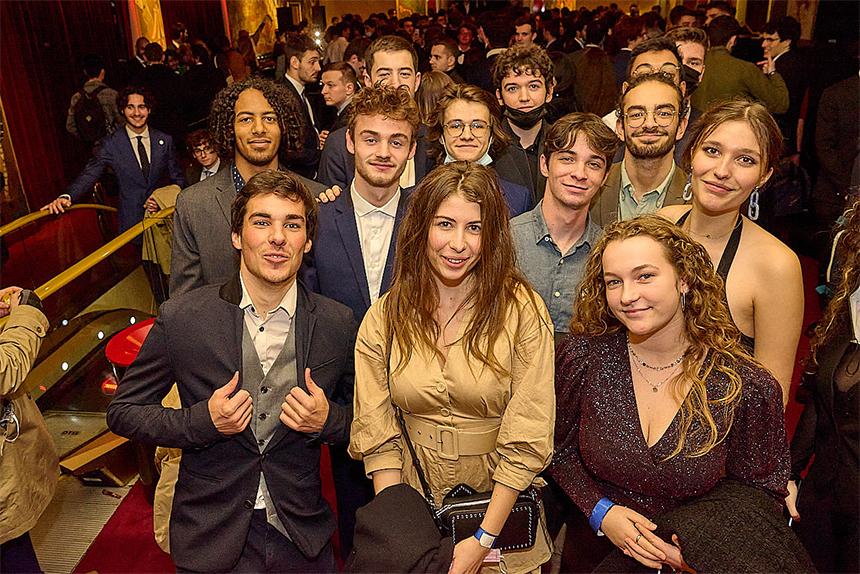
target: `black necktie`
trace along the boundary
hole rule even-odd
[[[145,147],[142,140],[144,136],[137,136],[138,142],[138,151],[140,159],[141,168],[145,179],[148,179],[150,170],[150,164]]]

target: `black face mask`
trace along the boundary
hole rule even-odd
[[[692,92],[697,88],[700,82],[700,73],[686,65],[682,65],[681,74],[681,78],[686,84],[686,91],[685,96],[689,97]]]
[[[522,129],[529,129],[533,127],[545,117],[546,113],[545,105],[541,105],[527,112],[513,109],[505,105],[504,112],[504,116],[508,118],[513,124]]]

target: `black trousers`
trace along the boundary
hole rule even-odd
[[[16,538],[8,541],[0,545],[0,572],[5,573],[42,573],[28,532]]]
[[[308,559],[299,550],[293,542],[267,523],[265,510],[254,510],[247,538],[239,561],[228,571],[238,573],[310,573],[317,574],[338,573],[331,542],[327,544],[316,558]],[[177,573],[193,571],[177,568]]]

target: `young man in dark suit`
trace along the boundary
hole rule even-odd
[[[120,233],[142,221],[145,203],[154,190],[165,185],[175,184],[185,188],[186,180],[179,166],[173,140],[170,136],[149,126],[148,122],[152,107],[152,95],[143,88],[127,87],[118,94],[117,105],[125,121],[125,127],[102,139],[98,153],[89,161],[81,173],[58,198],[41,208],[55,214],[64,213],[65,209],[88,193],[109,166],[116,174],[119,187],[118,229]]]
[[[192,185],[215,175],[221,167],[222,163],[218,155],[216,148],[211,141],[209,131],[205,129],[198,129],[188,135],[186,139],[186,145],[188,152],[194,160],[194,165],[186,170],[185,174],[187,182]]]
[[[377,85],[364,87],[355,97],[347,135],[347,150],[355,157],[350,186],[334,200],[321,206],[320,229],[304,277],[309,288],[349,306],[357,322],[361,321],[368,309],[390,286],[397,232],[406,210],[406,193],[401,188],[401,178],[409,160],[416,154],[419,123],[417,105],[406,90]],[[331,448],[330,452],[338,501],[339,534],[342,553],[345,557],[352,546],[356,510],[370,501],[373,495],[372,483],[366,478],[362,463],[350,459],[345,448]]]
[[[304,150],[300,160],[294,163],[294,170],[307,178],[315,179],[320,159],[319,133],[325,111],[317,91],[311,94],[307,88],[317,84],[320,73],[320,47],[306,35],[289,36],[284,47],[286,67],[285,76],[277,79],[291,91],[298,101],[305,120],[303,135]]]
[[[218,138],[217,145],[223,165],[215,175],[184,190],[177,198],[173,232],[170,286],[170,295],[175,296],[204,285],[225,283],[234,273],[238,262],[230,242],[230,206],[236,194],[253,175],[268,169],[287,171],[279,162],[279,158],[295,158],[301,154],[303,142],[301,135],[303,120],[294,100],[284,87],[258,77],[252,77],[231,85],[220,92],[213,103],[210,124],[211,131]],[[301,177],[302,182],[315,194],[325,190],[324,186]]]
[[[114,432],[141,442],[183,449],[170,520],[170,550],[178,572],[337,572],[331,541],[335,528],[334,513],[321,494],[320,461],[321,445],[348,443],[354,379],[353,354],[357,325],[348,307],[308,291],[296,278],[303,256],[310,248],[319,210],[312,195],[296,176],[267,170],[251,178],[231,204],[231,244],[240,254],[240,269],[225,285],[211,285],[166,301],[135,362],[130,367],[108,409],[108,424]],[[175,381],[181,398],[181,409],[164,408],[161,402]]]

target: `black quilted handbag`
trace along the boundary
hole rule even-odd
[[[441,507],[437,508],[435,501],[417,457],[399,408],[395,407],[399,423],[430,510],[443,537],[452,537],[455,544],[468,537],[473,536],[481,524],[488,509],[492,492],[478,493],[468,485],[460,484],[452,489],[445,497]],[[531,486],[520,493],[503,528],[496,541],[495,547],[501,551],[522,550],[531,548],[535,545],[541,506],[541,500],[539,492],[535,487]]]

